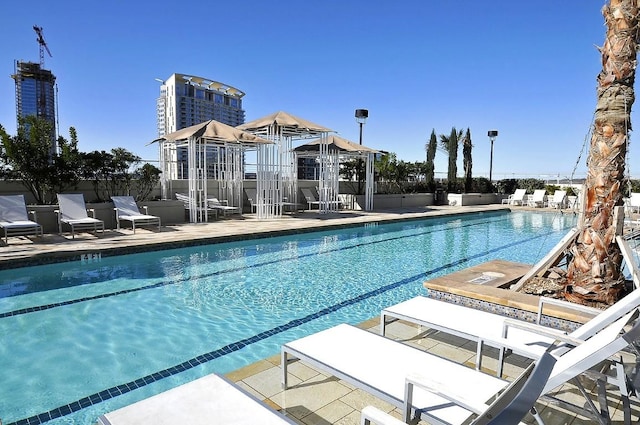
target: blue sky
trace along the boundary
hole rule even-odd
[[[232,2],[192,1],[186,2],[113,0],[109,2],[32,0],[28,3],[5,2],[0,23],[0,122],[10,134],[15,134],[15,86],[11,77],[16,59],[38,61],[39,48],[32,25],[41,26],[53,57],[45,57],[45,67],[58,76],[60,133],[67,138],[70,125],[77,129],[82,152],[123,147],[150,161],[158,158],[156,147],[145,145],[156,137],[155,102],[160,90],[156,78],[164,79],[177,72],[218,80],[243,90],[247,122],[281,109],[335,130],[341,136],[356,142],[359,136],[353,110],[363,108],[370,110],[362,139],[367,146],[396,153],[400,160],[425,161],[425,145],[433,128],[437,134],[448,134],[453,126],[472,130],[474,175],[488,175],[490,147],[487,131],[495,128],[500,132],[494,146],[493,179],[515,177],[568,178],[577,164],[576,177],[585,177],[588,144],[582,152],[596,105],[596,77],[601,67],[597,45],[603,45],[605,28],[601,12],[604,0],[550,0],[520,1],[506,0],[406,1],[358,0],[291,1],[237,0]],[[436,153],[436,173],[446,173],[447,154]],[[633,139],[629,154],[631,176],[640,176],[640,168],[633,168],[634,150]]]

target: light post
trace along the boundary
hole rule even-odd
[[[368,109],[355,109],[355,115],[356,121],[359,125],[359,144],[362,145],[363,127],[368,117]],[[358,161],[358,166],[356,172],[357,181],[358,185],[357,187],[358,193],[356,194],[361,194],[362,189],[361,188],[361,182],[360,178],[362,165],[362,161],[360,158]]]
[[[492,183],[492,170],[493,152],[493,148],[494,142],[496,138],[498,135],[498,131],[496,130],[489,130],[488,132],[488,136],[490,140],[491,146],[490,156],[490,160],[489,179],[491,185]]]

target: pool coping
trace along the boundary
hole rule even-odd
[[[537,319],[540,296],[510,290],[510,286],[521,278],[531,269],[531,265],[501,260],[493,260],[443,276],[426,281],[422,284],[432,298],[472,308],[499,314],[512,318],[534,323]],[[571,332],[591,317],[583,313],[553,305],[546,305],[541,318],[541,324],[558,329]],[[498,273],[504,275],[481,284],[471,282],[477,277],[489,273]]]

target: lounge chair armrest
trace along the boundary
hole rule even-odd
[[[410,411],[412,405],[413,393],[413,387],[417,387],[448,400],[465,409],[477,414],[483,413],[489,407],[485,403],[481,403],[468,399],[457,391],[457,388],[450,387],[447,383],[434,381],[423,375],[412,373],[405,378],[405,414]]]
[[[33,216],[33,222],[34,220],[37,224],[37,212],[35,210],[31,210],[27,212]]]
[[[361,416],[362,420],[360,425],[364,425],[372,423],[379,425],[406,425],[405,422],[386,413],[373,406],[367,406],[362,409]]]
[[[146,206],[141,207],[144,209],[146,215],[149,215],[148,210],[148,206],[144,205]]]
[[[87,209],[87,212],[91,213],[92,218],[95,218],[95,210],[94,208],[91,208]]]
[[[595,308],[582,305],[576,303],[572,303],[567,301],[548,297],[540,297],[539,301],[537,319],[537,323],[540,323],[542,314],[545,304],[553,305],[590,314],[595,316],[603,311]]]
[[[518,320],[506,319],[503,325],[503,335],[508,341],[508,328],[514,328],[529,331],[538,335],[554,338],[562,342],[577,346],[583,343],[583,340],[569,336],[566,332],[559,330],[532,323],[524,322]]]

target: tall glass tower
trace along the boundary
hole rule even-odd
[[[48,70],[42,69],[40,64],[31,62],[16,61],[15,66],[15,73],[11,76],[15,80],[16,88],[16,105],[17,119],[31,115],[47,120],[52,125],[52,137],[54,144],[57,137],[56,122],[56,110],[55,85],[56,77]]]

